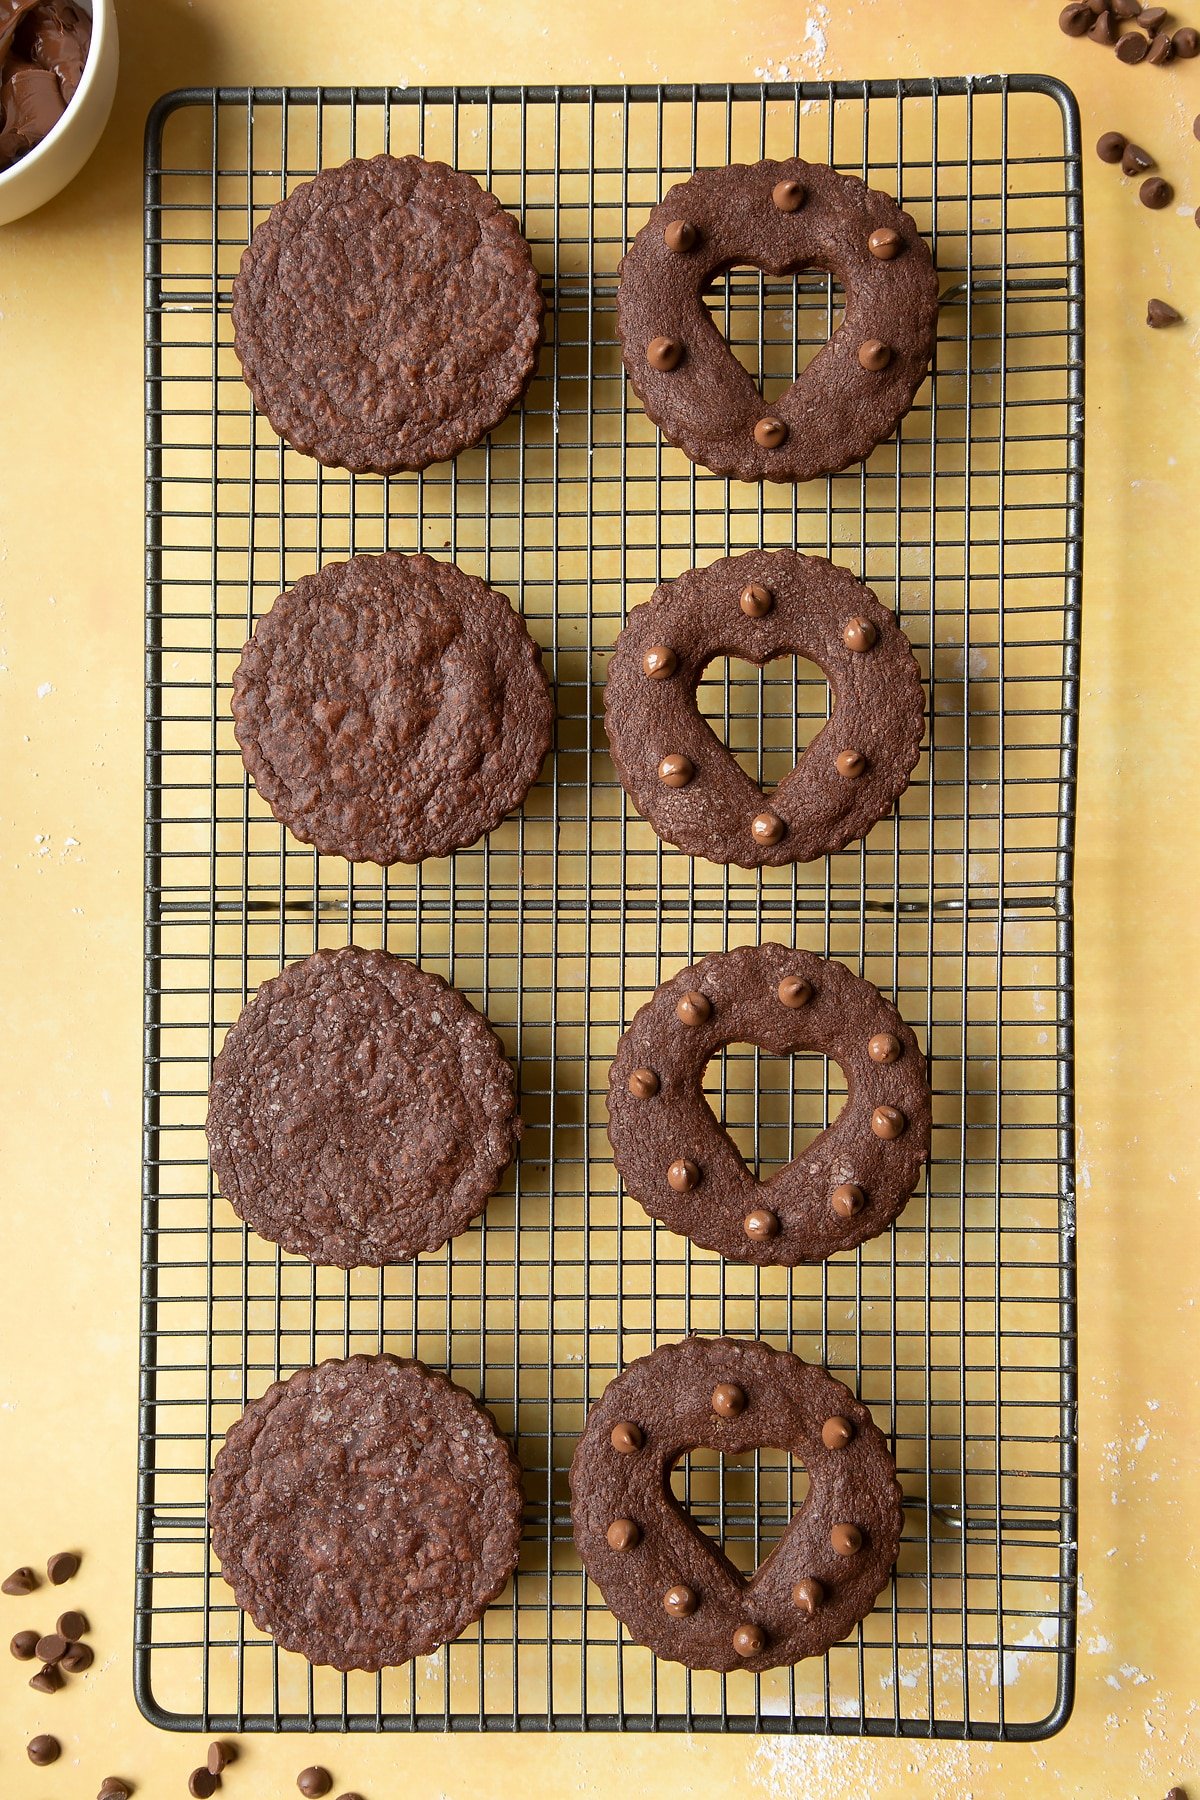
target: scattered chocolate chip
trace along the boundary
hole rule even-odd
[[[1187,1800],[1187,1796],[1185,1790],[1178,1786],[1173,1786],[1165,1796],[1165,1800]]]
[[[49,1766],[57,1760],[61,1753],[61,1747],[57,1739],[47,1734],[39,1734],[30,1740],[27,1746],[27,1754],[30,1762],[39,1767]]]
[[[1111,14],[1106,11],[1096,17],[1086,33],[1090,40],[1104,47],[1113,47],[1117,41],[1117,25]]]
[[[1174,191],[1171,185],[1161,177],[1153,176],[1144,181],[1139,187],[1139,198],[1142,204],[1151,210],[1161,210],[1170,204],[1174,197]]]
[[[1111,0],[1086,0],[1090,10],[1094,15],[1098,15],[1111,11]]]
[[[1165,66],[1173,59],[1174,53],[1171,35],[1164,31],[1159,31],[1153,38],[1146,56],[1147,62],[1155,66]]]
[[[1141,0],[1113,0],[1112,9],[1116,17],[1123,20],[1136,19],[1142,11]]]
[[[1181,321],[1182,314],[1170,304],[1160,299],[1152,298],[1147,305],[1146,323],[1153,329],[1159,329]]]
[[[89,1645],[82,1643],[72,1643],[60,1660],[59,1666],[63,1672],[74,1675],[85,1673],[94,1663],[94,1653]]]
[[[80,1557],[74,1553],[65,1552],[56,1554],[50,1558],[46,1566],[48,1578],[53,1585],[62,1585],[74,1577],[80,1566]]]
[[[38,1579],[33,1570],[27,1567],[22,1567],[13,1571],[0,1585],[0,1589],[6,1596],[23,1597],[34,1591],[38,1584]]]
[[[1193,122],[1193,135],[1198,139],[1200,139],[1200,115],[1197,115]]]
[[[1067,35],[1077,37],[1084,35],[1089,29],[1093,21],[1093,16],[1088,6],[1083,4],[1072,4],[1065,7],[1059,14],[1059,27]]]
[[[1184,27],[1175,31],[1172,38],[1173,53],[1181,59],[1190,60],[1200,54],[1200,32],[1191,27]]]
[[[337,1797],[337,1800],[362,1800],[362,1796],[356,1793],[347,1793]]]
[[[1152,34],[1160,30],[1168,16],[1166,7],[1162,6],[1142,7],[1138,17],[1138,21],[1141,27]]]
[[[1126,146],[1121,159],[1121,166],[1124,174],[1131,176],[1147,172],[1155,167],[1155,159],[1144,149],[1131,141]]]
[[[1116,45],[1116,56],[1123,64],[1136,65],[1145,59],[1150,46],[1150,40],[1137,30],[1121,36]]]
[[[36,1646],[36,1654],[44,1664],[58,1664],[70,1647],[69,1641],[58,1632],[40,1637]]]
[[[16,1660],[26,1661],[32,1660],[35,1654],[39,1634],[33,1629],[25,1629],[17,1632],[10,1641],[10,1652]]]
[[[130,1800],[133,1791],[130,1785],[120,1778],[112,1775],[105,1777],[98,1792],[97,1800]]]
[[[306,1800],[320,1800],[329,1793],[333,1785],[332,1778],[325,1768],[318,1766],[310,1766],[302,1771],[297,1778],[297,1787]]]
[[[1200,226],[1200,207],[1198,207],[1194,215],[1195,222],[1199,228]]]
[[[237,1759],[237,1747],[225,1741],[214,1741],[209,1747],[206,1760],[208,1769],[211,1774],[218,1776]]]
[[[48,1695],[56,1693],[63,1686],[63,1678],[56,1666],[50,1665],[42,1668],[31,1678],[28,1684],[30,1688],[37,1692]]]
[[[215,1776],[205,1767],[198,1767],[191,1772],[188,1779],[188,1793],[195,1800],[210,1800],[215,1793],[219,1784],[219,1778]]]
[[[1120,162],[1128,141],[1124,135],[1115,131],[1110,131],[1103,134],[1097,142],[1096,153],[1103,162],[1110,164],[1116,164]]]
[[[73,1610],[61,1614],[56,1623],[56,1632],[73,1644],[88,1634],[90,1627],[86,1616],[79,1611]]]

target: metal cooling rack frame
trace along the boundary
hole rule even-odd
[[[1045,77],[915,82],[527,89],[193,90],[165,97],[148,121],[146,172],[147,589],[145,1155],[135,1690],[147,1718],[175,1729],[721,1729],[980,1738],[1045,1737],[1068,1717],[1074,1682],[1076,1514],[1072,893],[1082,538],[1082,252],[1078,118],[1070,93]],[[824,1361],[869,1401],[895,1446],[908,1512],[896,1583],[855,1635],[823,1659],[759,1677],[691,1674],[630,1645],[581,1574],[571,1541],[565,1470],[588,1403],[632,1356],[689,1330],[757,1333]],[[800,150],[895,192],[934,245],[945,295],[935,371],[897,437],[860,469],[794,490],[725,484],[663,445],[625,386],[614,328],[615,263],[652,202],[694,167]],[[819,1269],[757,1271],[725,1264],[650,1223],[616,1183],[603,1132],[607,1066],[619,1032],[657,981],[693,955],[774,935],[841,958],[892,993],[929,1048],[937,1114],[929,1178],[893,1232]],[[761,543],[833,554],[898,610],[930,684],[928,751],[894,818],[823,866],[752,874],[691,862],[659,844],[615,784],[600,725],[604,661],[627,608],[682,568]],[[273,823],[246,781],[228,721],[229,678],[244,638],[280,588],[328,558],[388,546],[451,555],[510,595],[545,648],[560,702],[557,749],[521,816],[454,860],[381,873],[313,855]],[[210,1187],[202,1132],[210,1059],[250,992],[286,961],[351,937],[414,957],[453,980],[492,1017],[520,1071],[526,1132],[520,1163],[478,1227],[438,1256],[383,1271],[314,1270],[249,1234]],[[231,351],[228,288],[249,234],[275,201],[320,166],[383,149],[441,157],[475,172],[521,220],[546,282],[551,318],[541,371],[520,412],[456,464],[385,482],[325,470],[284,448],[254,412]],[[319,1357],[385,1347],[439,1364],[482,1395],[520,1445],[530,1503],[516,1583],[465,1638],[418,1666],[346,1679],[278,1652],[234,1607],[206,1545],[205,1476],[229,1423],[271,1380]],[[787,1159],[837,1110],[840,1073],[816,1058],[781,1066],[742,1045],[712,1065],[711,1100],[760,1169]],[[820,271],[781,283],[740,269],[713,292],[714,311],[770,398],[830,334],[839,294]],[[776,781],[827,715],[828,691],[813,670],[731,666],[704,683],[704,707],[761,780]],[[744,1568],[761,1559],[804,1492],[804,1472],[768,1452],[741,1466],[695,1455],[677,1474],[677,1491]]]

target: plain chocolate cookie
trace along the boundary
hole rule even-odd
[[[702,170],[669,190],[635,238],[623,261],[617,305],[625,368],[648,414],[671,443],[717,474],[749,481],[799,482],[842,469],[863,459],[890,434],[910,408],[934,353],[939,287],[929,251],[912,220],[891,197],[829,167],[796,159]],[[844,322],[783,395],[769,407],[727,343],[702,298],[717,276],[742,263],[779,277],[812,267],[833,273],[847,294]]]
[[[608,1131],[617,1167],[630,1192],[652,1216],[706,1248],[738,1261],[789,1266],[822,1260],[882,1232],[906,1206],[930,1152],[932,1106],[925,1059],[912,1031],[876,988],[840,963],[770,941],[713,955],[664,982],[637,1014],[619,1044],[610,1074]],[[755,1045],[772,1054],[821,1052],[835,1059],[846,1075],[849,1093],[839,1118],[764,1183],[752,1176],[734,1140],[713,1113],[703,1092],[703,1074],[712,1057],[732,1042]]]
[[[381,1266],[434,1250],[461,1233],[484,1208],[515,1153],[522,1127],[516,1104],[514,1073],[493,1030],[471,1004],[441,978],[386,952],[349,947],[319,951],[263,983],[230,1030],[214,1063],[206,1127],[210,1160],[224,1198],[257,1234],[322,1266]]]
[[[517,1563],[523,1510],[520,1464],[486,1408],[464,1389],[418,1362],[384,1354],[326,1361],[274,1384],[230,1427],[209,1483],[209,1520],[214,1550],[239,1605],[279,1646],[336,1669],[375,1671],[423,1655],[458,1637],[501,1591]]]
[[[570,1476],[575,1540],[586,1570],[634,1641],[691,1668],[767,1670],[824,1653],[870,1612],[896,1561],[903,1524],[903,1502],[893,1458],[868,1409],[826,1371],[756,1340],[690,1338],[634,1361],[615,1377],[591,1411],[574,1456]],[[670,1470],[697,1447],[733,1456],[768,1447],[792,1453],[811,1479],[809,1493],[768,1557],[748,1580],[670,1494]]]
[[[852,573],[827,561],[788,550],[758,550],[685,572],[631,612],[613,650],[605,692],[605,727],[616,772],[638,810],[662,837],[690,855],[749,868],[812,860],[839,851],[890,812],[917,766],[924,729],[924,691],[917,661],[894,617]],[[698,710],[697,689],[709,662],[734,655],[760,667],[780,656],[801,656],[817,664],[831,684],[834,712],[769,799]]]
[[[427,555],[389,552],[328,565],[281,595],[260,621],[233,674],[233,726],[247,770],[272,813],[295,837],[324,853],[385,865],[443,856],[476,842],[523,802],[544,763],[554,732],[554,706],[538,646],[507,599],[481,580]]]
[[[540,279],[516,222],[470,174],[414,156],[377,156],[324,171],[280,201],[253,234],[232,289],[234,345],[256,405],[294,448],[331,466],[386,475],[446,460],[483,439],[519,401],[536,371],[544,314]]]

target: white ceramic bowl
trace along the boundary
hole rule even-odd
[[[108,120],[115,94],[118,59],[118,36],[113,0],[75,0],[76,5],[93,15],[92,41],[79,87],[63,115],[48,136],[25,157],[0,174],[0,225],[11,223],[45,204],[72,181],[92,154]]]

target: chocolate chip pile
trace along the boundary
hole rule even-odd
[[[1200,53],[1200,32],[1187,26],[1171,30],[1168,9],[1162,6],[1142,6],[1139,0],[1084,0],[1064,6],[1059,16],[1060,29],[1068,36],[1085,37],[1103,47],[1114,49],[1118,59],[1129,66],[1144,62],[1151,66],[1163,67],[1176,59],[1193,59]]]
[[[1082,0],[1061,9],[1058,25],[1067,36],[1086,37],[1102,46],[1113,47],[1119,60],[1130,65],[1145,62],[1160,68],[1177,59],[1190,60],[1200,54],[1200,31],[1186,25],[1169,30],[1170,18],[1167,7],[1142,5],[1139,0]],[[1137,194],[1142,205],[1153,211],[1165,210],[1175,200],[1175,187],[1160,174],[1150,174],[1157,166],[1152,154],[1117,131],[1105,131],[1096,142],[1096,153],[1102,162],[1119,166],[1127,178],[1141,177]],[[1170,303],[1154,297],[1147,303],[1146,324],[1154,330],[1182,321],[1183,315]],[[1194,135],[1200,140],[1200,115],[1193,124]],[[1200,206],[1193,216],[1200,227]]]
[[[0,171],[10,167],[45,139],[61,118],[79,86],[91,43],[92,19],[69,0],[0,0]]]

